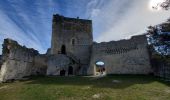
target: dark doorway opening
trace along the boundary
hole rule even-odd
[[[65,70],[61,70],[60,72],[60,76],[65,76],[65,72],[67,72]]]
[[[72,45],[75,45],[75,39],[72,39]]]
[[[65,45],[62,45],[61,50],[61,54],[66,54],[66,49]]]
[[[69,66],[68,71],[68,75],[73,75],[73,67],[71,66]]]

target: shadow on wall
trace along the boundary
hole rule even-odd
[[[89,77],[91,76],[83,77],[78,76],[74,77],[63,77],[49,76],[39,77],[41,76],[31,77],[31,80],[26,84],[34,84],[53,85],[65,85],[86,86],[90,86],[92,88],[108,88],[119,89],[123,89],[131,86],[137,84],[146,84],[154,82],[160,82],[165,84],[166,85],[170,86],[170,83],[161,81],[159,78],[153,76],[137,75],[110,75],[112,76],[102,77]]]

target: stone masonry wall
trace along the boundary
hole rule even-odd
[[[4,42],[3,47],[2,58],[3,60],[2,65],[0,71],[0,82],[4,82],[8,80],[19,79],[20,79],[25,76],[33,75],[38,74],[40,70],[38,69],[40,68],[34,66],[37,66],[34,59],[36,58],[34,57],[39,55],[38,51],[37,51],[33,49],[29,49],[24,46],[20,46],[17,42],[10,39],[5,39]],[[40,66],[42,65],[37,65]]]
[[[56,55],[53,55],[49,56],[48,63],[47,75],[60,75],[60,71],[63,70],[67,71],[66,72],[67,74],[68,70],[67,72],[68,66],[69,66],[71,62],[69,58],[67,56],[60,54]]]
[[[135,36],[133,37],[129,40],[124,40],[107,42],[99,43],[94,43],[92,53],[90,66],[88,72],[89,75],[95,75],[96,69],[96,62],[101,61],[105,63],[105,67],[107,75],[108,74],[147,74],[152,73],[152,69],[151,68],[150,63],[147,46],[147,39],[144,34],[139,36]]]
[[[2,60],[2,55],[0,55],[0,68],[1,70]]]
[[[65,49],[66,55],[74,55],[79,61],[80,59],[80,63],[88,65],[89,64],[91,52],[90,52],[93,41],[92,30],[92,21],[90,20],[81,19],[77,18],[69,18],[62,16],[56,14],[56,15],[53,16],[53,22],[52,33],[51,50],[51,54],[57,54],[62,53],[62,47],[66,48]]]
[[[46,75],[47,69],[48,56],[45,54],[38,54],[40,55],[36,55],[34,58],[34,66],[32,68],[32,75]]]

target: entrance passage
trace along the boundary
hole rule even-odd
[[[60,76],[65,76],[65,72],[67,72],[65,70],[61,70],[60,72]]]
[[[66,49],[65,45],[62,45],[61,50],[61,54],[66,54]]]
[[[106,75],[105,63],[102,61],[98,61],[95,63],[96,69],[96,75]]]
[[[73,75],[73,67],[71,66],[69,66],[68,71],[68,75]]]

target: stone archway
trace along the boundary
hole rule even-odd
[[[69,66],[68,71],[68,75],[73,75],[73,67],[71,66]]]
[[[96,70],[95,75],[106,75],[106,71],[105,64],[103,61],[96,61],[95,64],[95,68]]]
[[[66,46],[64,45],[62,45],[61,50],[61,54],[66,54]]]

